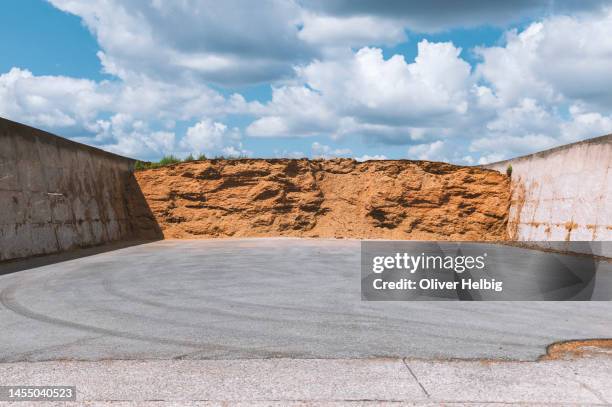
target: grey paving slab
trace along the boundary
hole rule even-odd
[[[426,361],[395,359],[364,359],[342,360],[323,359],[211,360],[168,360],[71,362],[67,361],[0,363],[0,379],[3,385],[76,385],[78,405],[130,402],[122,405],[154,405],[161,402],[190,405],[196,402],[208,405],[251,405],[376,405],[398,403],[405,405],[480,405],[503,404],[532,405],[609,405],[609,400],[603,396],[604,388],[612,379],[612,358],[600,358],[572,361],[483,363],[476,361]],[[575,363],[592,373],[577,380],[572,371]]]
[[[6,364],[0,365],[4,386],[28,382],[32,385],[53,382],[72,383],[80,394],[79,400],[203,400],[207,401],[292,400],[332,401],[337,400],[405,400],[425,398],[421,389],[400,360],[325,360],[279,360],[187,361],[125,362],[117,361],[80,363]]]
[[[489,403],[501,401],[515,403],[608,403],[612,401],[605,397],[612,382],[612,358],[602,358],[595,360],[575,360],[528,362],[494,362],[472,361],[438,362],[419,360],[407,361],[407,364],[414,373],[419,382],[433,399],[448,402],[474,402]],[[575,372],[576,364],[589,372],[581,376]]]
[[[4,343],[0,348],[0,362],[70,359],[82,360],[127,359],[371,358],[382,357],[451,358],[492,358],[533,360],[544,353],[546,345],[559,340],[612,337],[612,302],[368,302],[360,300],[360,241],[287,239],[161,241],[98,254],[0,276],[0,329]]]

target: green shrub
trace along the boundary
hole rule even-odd
[[[179,163],[182,161],[180,159],[171,154],[170,155],[164,156],[161,160],[156,163],[159,166],[164,166]]]
[[[137,170],[142,170],[146,168],[146,163],[145,163],[141,161],[137,160],[134,165],[134,169]]]
[[[206,156],[203,154],[199,154],[196,159],[193,154],[190,154],[182,160],[175,156],[171,154],[165,156],[156,162],[136,161],[134,167],[135,170],[140,170],[153,169],[162,167],[183,162],[189,162],[206,160]]]
[[[513,165],[509,164],[506,170],[506,173],[508,177],[511,177],[512,173],[512,166]]]
[[[218,160],[240,160],[247,159],[250,157],[244,154],[239,154],[241,155],[224,156],[226,155],[215,155],[213,158],[213,159]]]

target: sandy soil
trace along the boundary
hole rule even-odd
[[[509,180],[506,176],[495,171],[434,162],[398,160],[359,162],[349,159],[321,160],[289,160],[242,159],[238,160],[209,160],[178,164],[161,168],[136,172],[136,178],[146,200],[165,238],[257,237],[280,236],[444,240],[505,240],[510,194]]]
[[[546,355],[542,356],[539,360],[546,360],[569,359],[584,357],[591,357],[601,355],[612,355],[612,338],[606,338],[602,339],[572,340],[554,343],[548,346]]]

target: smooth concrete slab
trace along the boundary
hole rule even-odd
[[[476,401],[490,403],[502,401],[516,403],[546,403],[573,404],[587,403],[592,404],[600,403],[605,404],[610,402],[610,382],[612,382],[612,358],[607,358],[558,361],[524,362],[502,362],[460,361],[443,363],[434,361],[417,360],[407,362],[419,382],[433,399],[456,403]]]
[[[547,344],[563,340],[612,337],[612,302],[368,302],[360,300],[360,241],[287,239],[161,241],[117,250],[0,276],[0,331],[2,335],[0,362],[59,360],[156,359],[380,358],[475,358],[533,360],[544,353]],[[604,263],[601,272],[609,273],[610,263]]]
[[[406,359],[367,359],[345,360],[317,359],[220,360],[178,361],[174,360],[74,362],[66,361],[0,364],[0,376],[3,385],[43,385],[56,384],[76,386],[77,402],[68,405],[221,405],[382,405],[395,403],[403,405],[490,405],[494,403],[508,403],[524,405],[611,405],[609,384],[612,377],[612,357],[540,362],[509,362],[485,363],[478,361],[422,361]]]

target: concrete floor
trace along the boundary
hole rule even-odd
[[[366,302],[360,300],[360,247],[358,241],[279,239],[162,241],[117,250],[0,276],[0,331],[2,335],[0,362],[60,360],[141,359],[220,359],[319,358],[328,359],[385,357],[400,358],[481,358],[533,360],[544,353],[547,345],[559,340],[612,337],[612,302]]]

